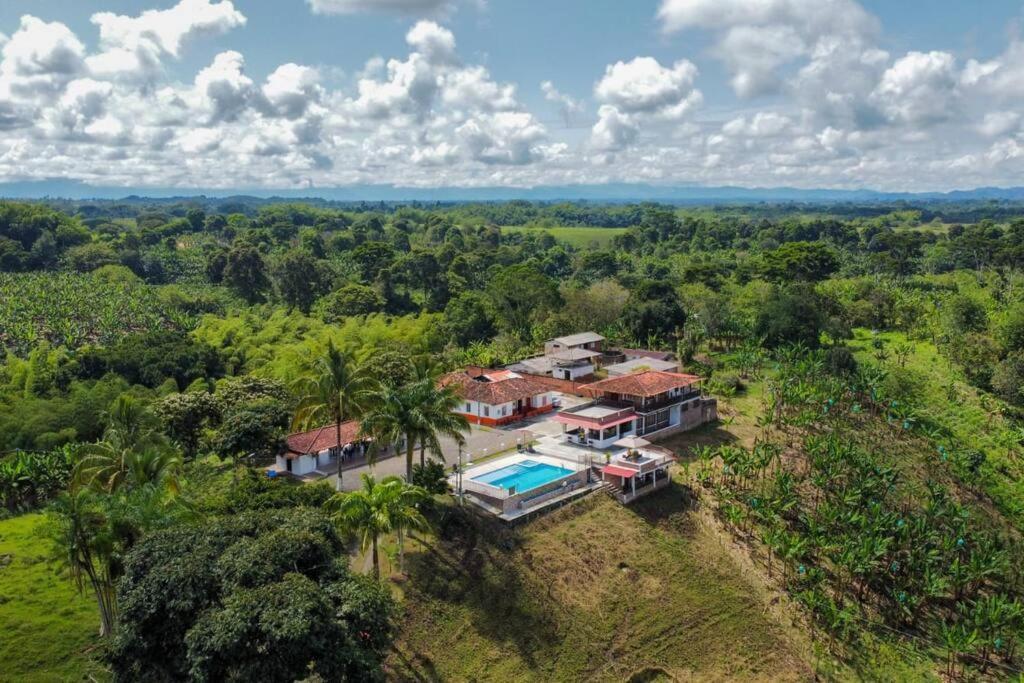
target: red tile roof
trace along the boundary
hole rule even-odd
[[[692,375],[654,370],[610,378],[586,385],[581,389],[593,395],[600,395],[609,393],[643,397],[651,397],[678,388],[689,386],[700,381],[701,377]]]
[[[357,440],[360,424],[356,421],[349,421],[341,424],[341,439],[339,443],[336,438],[337,432],[335,423],[307,431],[288,435],[285,440],[287,448],[286,457],[293,458],[309,453],[318,453],[326,449],[341,447]]]
[[[464,399],[491,405],[498,405],[547,393],[549,388],[529,377],[519,376],[508,371],[498,371],[479,373],[475,372],[476,368],[448,373],[440,379],[439,384],[443,386],[453,386],[458,395]]]

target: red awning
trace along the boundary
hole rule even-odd
[[[625,478],[631,478],[638,473],[634,470],[614,465],[607,465],[602,469],[603,473],[609,474]]]
[[[636,419],[638,415],[632,414],[618,419],[603,423],[598,422],[559,413],[554,416],[555,421],[572,426],[598,430],[616,426]]]

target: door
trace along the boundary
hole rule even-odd
[[[571,371],[567,370],[564,370],[564,379],[567,380],[571,380]]]
[[[293,460],[291,459],[286,459],[286,471],[290,473],[291,471],[292,473]]]

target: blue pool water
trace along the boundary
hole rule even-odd
[[[507,490],[514,487],[517,493],[525,492],[555,480],[572,474],[574,470],[527,459],[472,478],[473,480]]]

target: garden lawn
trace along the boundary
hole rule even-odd
[[[107,677],[88,654],[98,643],[98,618],[96,605],[87,595],[81,596],[67,579],[57,574],[49,561],[51,542],[45,529],[46,519],[43,514],[28,514],[0,520],[0,680],[7,682],[21,681],[34,682],[59,681],[102,680]]]
[[[389,663],[391,677],[402,680],[556,681],[751,680],[808,680],[813,675],[800,647],[790,640],[794,629],[776,622],[768,611],[769,598],[750,581],[720,539],[684,505],[683,488],[674,485],[627,508],[602,493],[511,532],[485,520],[465,527],[411,556],[400,637]]]
[[[578,226],[567,226],[548,228],[517,226],[506,226],[501,229],[505,232],[548,232],[557,240],[567,243],[578,248],[588,248],[595,245],[599,248],[605,248],[609,246],[613,238],[626,232],[627,228],[615,228]]]

